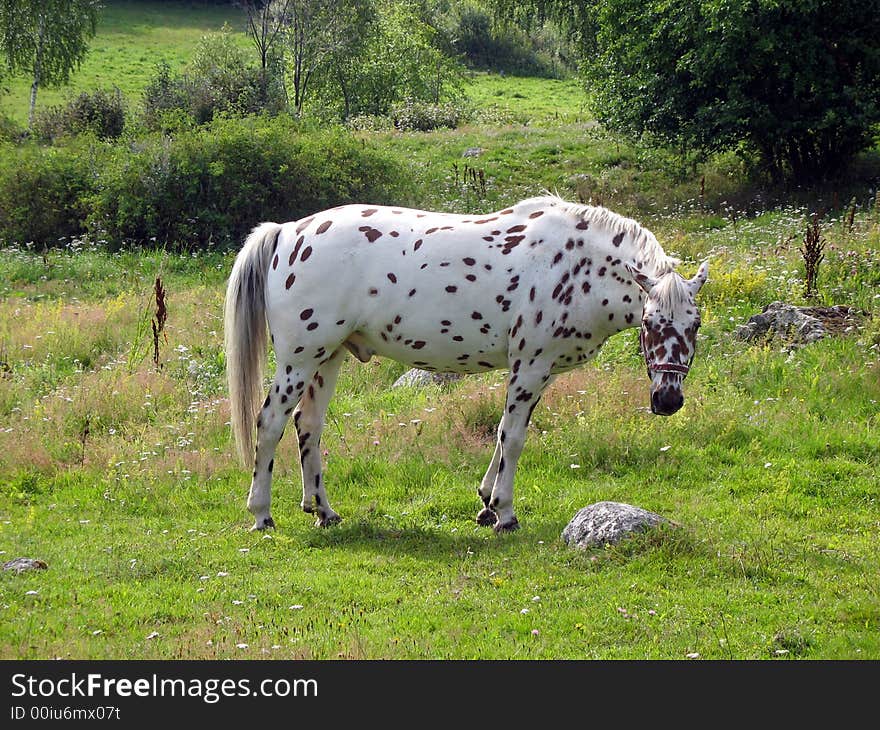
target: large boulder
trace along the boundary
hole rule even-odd
[[[776,301],[766,306],[762,312],[751,317],[745,325],[739,325],[733,333],[739,339],[750,342],[763,341],[778,338],[790,346],[809,344],[829,335],[840,335],[854,330],[866,316],[865,312],[852,307],[841,305],[826,307],[799,307]]]
[[[411,387],[421,387],[432,384],[443,384],[460,379],[462,376],[457,373],[446,373],[432,372],[415,368],[409,370],[402,375],[393,383],[392,387],[395,388],[404,386]]]
[[[662,524],[674,524],[662,516],[628,504],[608,501],[602,501],[580,509],[564,529],[562,533],[562,539],[569,547],[586,549],[616,543],[635,533],[658,527]]]

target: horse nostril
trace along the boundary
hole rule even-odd
[[[658,391],[653,391],[651,394],[651,409],[653,413],[657,414],[660,406],[660,402],[659,395]]]
[[[670,415],[675,413],[683,406],[684,398],[680,392],[673,392],[668,394],[663,403],[663,411],[665,415]]]

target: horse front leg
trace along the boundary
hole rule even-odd
[[[502,444],[500,440],[500,434],[504,432],[504,419],[502,418],[497,430],[495,447],[491,461],[477,491],[479,496],[483,503],[484,509],[477,515],[477,523],[482,526],[493,526],[497,521],[497,515],[490,507],[491,495],[498,472],[498,467],[500,463],[502,454]]]
[[[477,523],[484,526],[494,525],[495,532],[507,532],[516,530],[519,526],[513,507],[513,484],[516,467],[524,445],[530,417],[550,379],[549,370],[522,371],[511,375],[507,390],[504,414],[499,425],[495,451],[489,467],[478,491],[485,507],[477,516]]]

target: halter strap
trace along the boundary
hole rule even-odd
[[[684,375],[687,375],[690,369],[688,365],[677,364],[668,362],[666,363],[652,363],[648,362],[647,365],[648,370],[653,372],[668,373],[676,373]]]
[[[654,363],[649,360],[644,341],[643,332],[640,331],[639,337],[640,345],[646,364],[649,374],[654,372],[661,373],[673,373],[685,376],[689,373],[690,364],[685,365],[669,362]]]

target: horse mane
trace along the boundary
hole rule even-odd
[[[604,207],[569,202],[556,195],[549,194],[544,196],[527,199],[518,204],[516,208],[525,208],[553,206],[568,214],[597,226],[603,226],[615,234],[623,232],[632,238],[636,249],[634,258],[645,273],[657,279],[673,271],[679,260],[666,254],[654,235],[636,221],[613,212]]]
[[[651,291],[652,296],[656,297],[659,304],[666,309],[670,309],[687,301],[689,295],[689,291],[685,284],[685,280],[680,276],[662,276]]]

